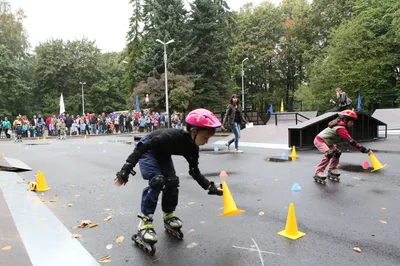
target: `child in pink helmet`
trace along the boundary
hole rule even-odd
[[[158,241],[153,224],[153,215],[156,209],[160,192],[163,191],[161,207],[164,213],[164,226],[166,230],[181,239],[183,238],[183,234],[181,230],[182,225],[182,221],[173,214],[178,203],[178,196],[179,178],[176,174],[171,155],[180,155],[184,157],[189,164],[189,173],[198,183],[203,189],[208,190],[208,195],[222,195],[222,189],[217,186],[202,175],[198,167],[199,159],[199,147],[207,143],[210,137],[214,136],[216,129],[222,125],[217,117],[211,112],[205,109],[197,109],[190,112],[186,118],[187,127],[187,131],[179,129],[168,129],[155,131],[143,137],[137,144],[132,154],[127,158],[126,162],[120,171],[116,175],[114,182],[118,187],[127,183],[130,174],[135,175],[134,168],[138,162],[143,179],[149,180],[149,186],[143,190],[141,208],[142,213],[137,216],[140,220],[138,227],[138,232],[132,236],[132,240],[147,252],[154,256],[155,250],[154,244]]]

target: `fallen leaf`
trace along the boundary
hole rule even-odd
[[[386,210],[387,209],[383,207],[382,210]]]
[[[276,178],[275,177],[274,181],[277,182],[280,180]]]
[[[45,219],[47,218],[41,218],[38,220],[43,221],[47,220]]]
[[[13,247],[10,245],[6,246],[1,249],[4,251],[9,250]]]
[[[71,187],[76,187],[78,185],[71,185]]]
[[[108,217],[104,219],[104,221],[108,221],[111,220],[112,216],[108,216]]]
[[[72,234],[72,236],[70,237],[75,238],[79,238],[82,236],[78,234]]]
[[[189,202],[188,205],[190,205],[194,204],[194,202]]]
[[[53,194],[53,197],[57,197],[58,195],[57,194]]]
[[[46,202],[46,200],[42,199],[41,198],[41,202]]]
[[[357,247],[354,247],[353,250],[359,253],[361,252],[361,249]]]
[[[259,215],[262,216],[266,213],[263,212],[259,212]]]
[[[103,184],[100,184],[100,187],[103,187]]]
[[[99,225],[94,223],[92,224],[91,225],[90,223],[89,228],[97,227]]]
[[[122,243],[124,240],[124,236],[120,236],[116,239],[116,243]]]
[[[24,184],[24,182],[18,181],[15,183],[20,184]]]
[[[54,200],[50,200],[50,202],[58,202],[58,199],[52,199]]]
[[[196,244],[198,243],[194,242],[190,244],[186,247],[188,248],[192,248],[198,245]]]
[[[152,261],[153,263],[159,261],[161,259],[159,258],[156,259]]]
[[[66,206],[71,207],[73,206],[73,204],[69,204]]]
[[[194,232],[196,230],[192,229],[191,230],[190,229],[188,233]]]
[[[105,256],[100,259],[99,262],[110,262],[111,260],[110,261],[111,256],[107,255],[109,256]]]
[[[107,211],[111,211],[113,209],[109,208],[104,209]]]
[[[63,205],[62,208],[67,208],[67,206]]]
[[[91,224],[93,223],[89,220],[82,220],[80,225],[77,226],[77,228],[82,228],[90,224]]]
[[[108,244],[106,247],[106,249],[110,250],[111,248],[112,250],[113,244]]]
[[[206,222],[204,221],[199,222],[202,224],[203,224]]]
[[[100,197],[104,197],[104,194],[101,194]]]
[[[387,221],[382,220],[378,220],[383,224],[387,224]]]
[[[77,198],[81,195],[78,194],[73,195],[74,198]]]

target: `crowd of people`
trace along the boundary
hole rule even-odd
[[[45,118],[40,115],[33,115],[31,119],[24,115],[18,115],[14,120],[10,120],[8,117],[0,118],[0,138],[8,138],[20,136],[23,138],[33,137],[54,136],[61,138],[73,135],[80,135],[122,133],[145,132],[152,132],[158,129],[164,128],[168,126],[168,119],[165,113],[151,112],[149,108],[139,112],[131,112],[127,111],[123,112],[115,112],[108,114],[102,113],[98,115],[94,113],[88,113],[85,115],[75,115],[65,114],[57,115],[53,114]],[[176,128],[182,128],[182,114],[175,112],[171,116],[171,127]]]

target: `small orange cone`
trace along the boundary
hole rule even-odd
[[[220,177],[225,178],[223,177],[228,177],[228,175],[226,171],[221,171],[220,176]]]
[[[4,153],[0,153],[0,157],[3,157],[4,155]]]
[[[294,162],[296,160],[298,156],[297,155],[295,146],[294,145],[292,149],[292,153],[290,157]]]
[[[371,172],[373,172],[381,169],[387,166],[386,164],[384,165],[383,166],[380,162],[375,156],[372,151],[367,154],[370,156],[370,157],[372,164],[374,168]]]
[[[279,235],[286,237],[290,239],[295,240],[303,236],[305,236],[305,233],[298,231],[297,223],[295,213],[294,206],[292,202],[289,207],[288,215],[286,225],[285,230],[278,232]]]
[[[36,191],[46,191],[50,189],[50,187],[48,187],[45,179],[44,174],[42,171],[38,171],[38,175]]]
[[[224,213],[222,214],[217,215],[220,216],[225,216],[223,217],[231,216],[245,212],[245,210],[241,210],[237,209],[237,207],[235,203],[228,187],[225,181],[222,182],[223,195],[224,209]]]

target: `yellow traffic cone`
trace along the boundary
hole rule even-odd
[[[87,139],[87,135],[85,133],[84,138],[85,139]]]
[[[46,137],[45,138],[44,136],[43,141],[46,141]]]
[[[232,216],[241,213],[245,212],[245,210],[241,210],[237,209],[237,207],[235,203],[228,187],[225,181],[222,182],[223,195],[224,209],[224,213],[222,214],[217,215],[219,216],[223,216],[227,217],[228,216]]]
[[[291,157],[291,159],[295,161],[297,159],[297,155],[295,146],[293,146],[292,151],[292,153],[290,157]]]
[[[45,179],[44,174],[42,171],[38,171],[38,175],[37,186],[36,191],[46,191],[50,189],[50,187],[48,187]]]
[[[37,141],[41,140],[40,139],[40,137],[37,137]]]
[[[280,112],[284,112],[284,107],[283,98],[281,101],[281,105]]]
[[[374,168],[371,172],[373,172],[381,169],[387,166],[386,164],[384,165],[383,166],[380,162],[375,156],[372,151],[367,154],[370,156],[370,157],[372,164]]]
[[[285,230],[278,232],[279,235],[286,237],[290,239],[295,240],[305,235],[305,233],[298,231],[297,223],[295,213],[294,206],[292,202],[289,207],[288,215],[286,225]]]

